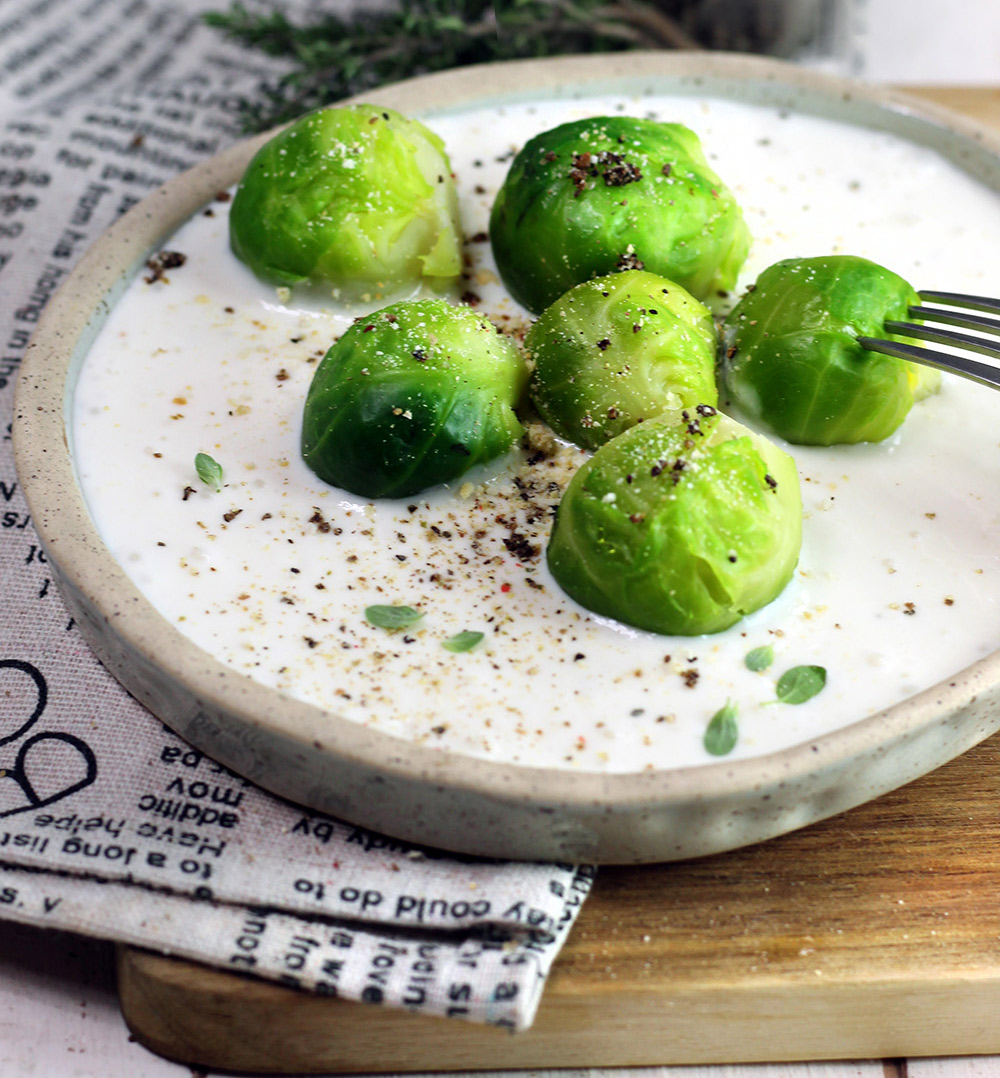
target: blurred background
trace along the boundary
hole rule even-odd
[[[849,0],[849,44],[845,57],[848,63],[847,72],[875,80],[901,83],[912,82],[946,85],[980,85],[1000,83],[1000,4],[995,0],[955,0],[947,5],[935,0]]]
[[[831,70],[876,81],[906,83],[983,85],[1000,83],[1000,2],[996,0],[954,0],[946,5],[939,0],[660,0],[658,7],[673,18],[704,47],[760,52],[808,62]]]
[[[173,0],[177,4],[213,9],[205,21],[236,43],[289,64],[285,76],[262,86],[254,101],[246,103],[242,117],[245,130],[261,130],[313,108],[384,83],[431,71],[485,61],[636,48],[710,49],[767,55],[870,81],[936,87],[1000,87],[1000,0],[808,0],[219,0]]]

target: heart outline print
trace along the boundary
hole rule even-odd
[[[53,731],[35,733],[22,742],[12,764],[5,764],[3,748],[25,737],[42,716],[48,701],[48,687],[42,672],[31,663],[16,659],[0,659],[0,676],[6,669],[24,673],[33,683],[36,693],[36,703],[29,716],[10,733],[0,733],[0,818],[38,809],[70,796],[94,782],[98,772],[96,756],[88,744],[75,735]],[[60,771],[81,771],[80,777],[52,792],[45,788]],[[8,725],[8,718],[0,696],[0,731]],[[18,796],[11,797],[8,782],[14,783],[25,803],[17,804]]]

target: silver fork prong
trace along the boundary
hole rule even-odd
[[[918,294],[921,299],[933,302],[937,302],[989,312],[1000,312],[1000,299],[951,292],[932,290],[919,290]]]
[[[1000,368],[979,361],[969,356],[957,356],[902,342],[877,338],[859,337],[856,341],[865,349],[913,361],[942,370],[956,373],[980,384],[1000,389]]]
[[[857,342],[868,350],[910,360],[938,369],[955,373],[983,385],[1000,389],[1000,368],[965,355],[942,352],[897,340],[862,337]],[[933,290],[921,290],[917,293],[922,300],[966,309],[962,311],[943,310],[915,305],[908,308],[910,318],[936,322],[987,333],[1000,334],[1000,319],[987,317],[981,314],[968,314],[968,310],[1000,315],[1000,299],[959,293]],[[885,333],[927,341],[984,355],[993,360],[1000,360],[1000,345],[981,336],[920,324],[888,320],[884,324]]]
[[[952,330],[888,320],[883,324],[886,332],[939,344],[966,349],[1000,360],[1000,346],[980,337]]]
[[[910,306],[907,312],[910,318],[942,323],[989,333],[1000,334],[1000,319],[992,318],[979,314],[919,306]]]

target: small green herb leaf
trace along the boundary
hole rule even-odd
[[[479,631],[473,631],[465,630],[443,641],[442,646],[453,652],[465,652],[474,648],[483,639],[484,633]]]
[[[746,654],[745,659],[745,665],[747,669],[753,672],[759,672],[764,670],[770,666],[774,659],[774,650],[772,645],[764,645],[753,649]]]
[[[405,605],[373,605],[365,608],[365,617],[368,622],[377,627],[388,629],[405,629],[412,625],[423,617],[423,613]]]
[[[217,492],[221,491],[223,480],[223,470],[220,464],[209,455],[199,451],[194,458],[195,468],[200,480]]]
[[[727,700],[726,705],[716,712],[710,721],[704,733],[703,742],[706,751],[713,755],[722,756],[732,751],[738,739],[737,708],[732,702]]]
[[[824,688],[826,681],[826,668],[814,665],[803,665],[788,669],[779,679],[776,688],[777,699],[781,702],[791,704],[800,704],[812,698]]]

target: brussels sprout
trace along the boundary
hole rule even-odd
[[[262,278],[287,286],[305,280],[332,285],[349,297],[411,290],[420,283],[449,284],[460,274],[461,266],[457,194],[442,141],[422,124],[381,106],[360,105],[318,110],[307,115],[266,143],[250,162],[234,197],[229,220],[232,251]]]
[[[645,421],[605,444],[575,474],[562,498],[547,553],[548,565],[557,582],[575,600],[592,611],[646,630],[665,634],[692,635],[719,632],[774,599],[790,580],[799,556],[802,524],[801,500],[795,463],[783,450],[707,405]]]
[[[584,282],[569,291],[544,311],[526,336],[526,348],[535,365],[529,390],[539,413],[558,434],[586,448],[595,448],[639,421],[682,406],[717,402],[715,376],[716,330],[708,309],[671,281],[645,271],[632,270]]]
[[[939,388],[940,372],[897,358],[865,350],[856,341],[857,336],[887,337],[882,324],[888,319],[907,319],[907,308],[920,300],[907,281],[882,266],[852,255],[783,260],[765,270],[727,318],[723,332],[722,384],[724,394],[746,415],[792,443],[824,445],[883,440],[899,427],[914,402]]]
[[[409,496],[431,486],[456,479],[474,465],[487,461],[509,450],[523,432],[512,407],[524,388],[528,374],[517,347],[488,321],[471,310],[438,298],[398,302],[355,322],[329,350],[315,373],[305,401],[301,444],[304,461],[324,481],[368,498]]]
[[[498,194],[491,213],[490,236],[498,267],[511,294],[532,312],[540,312],[571,287],[587,279],[625,268],[645,269],[671,279],[698,298],[733,285],[749,249],[750,237],[736,200],[706,163],[697,135],[683,125],[622,116],[592,118],[564,124],[531,139],[517,155]]]

